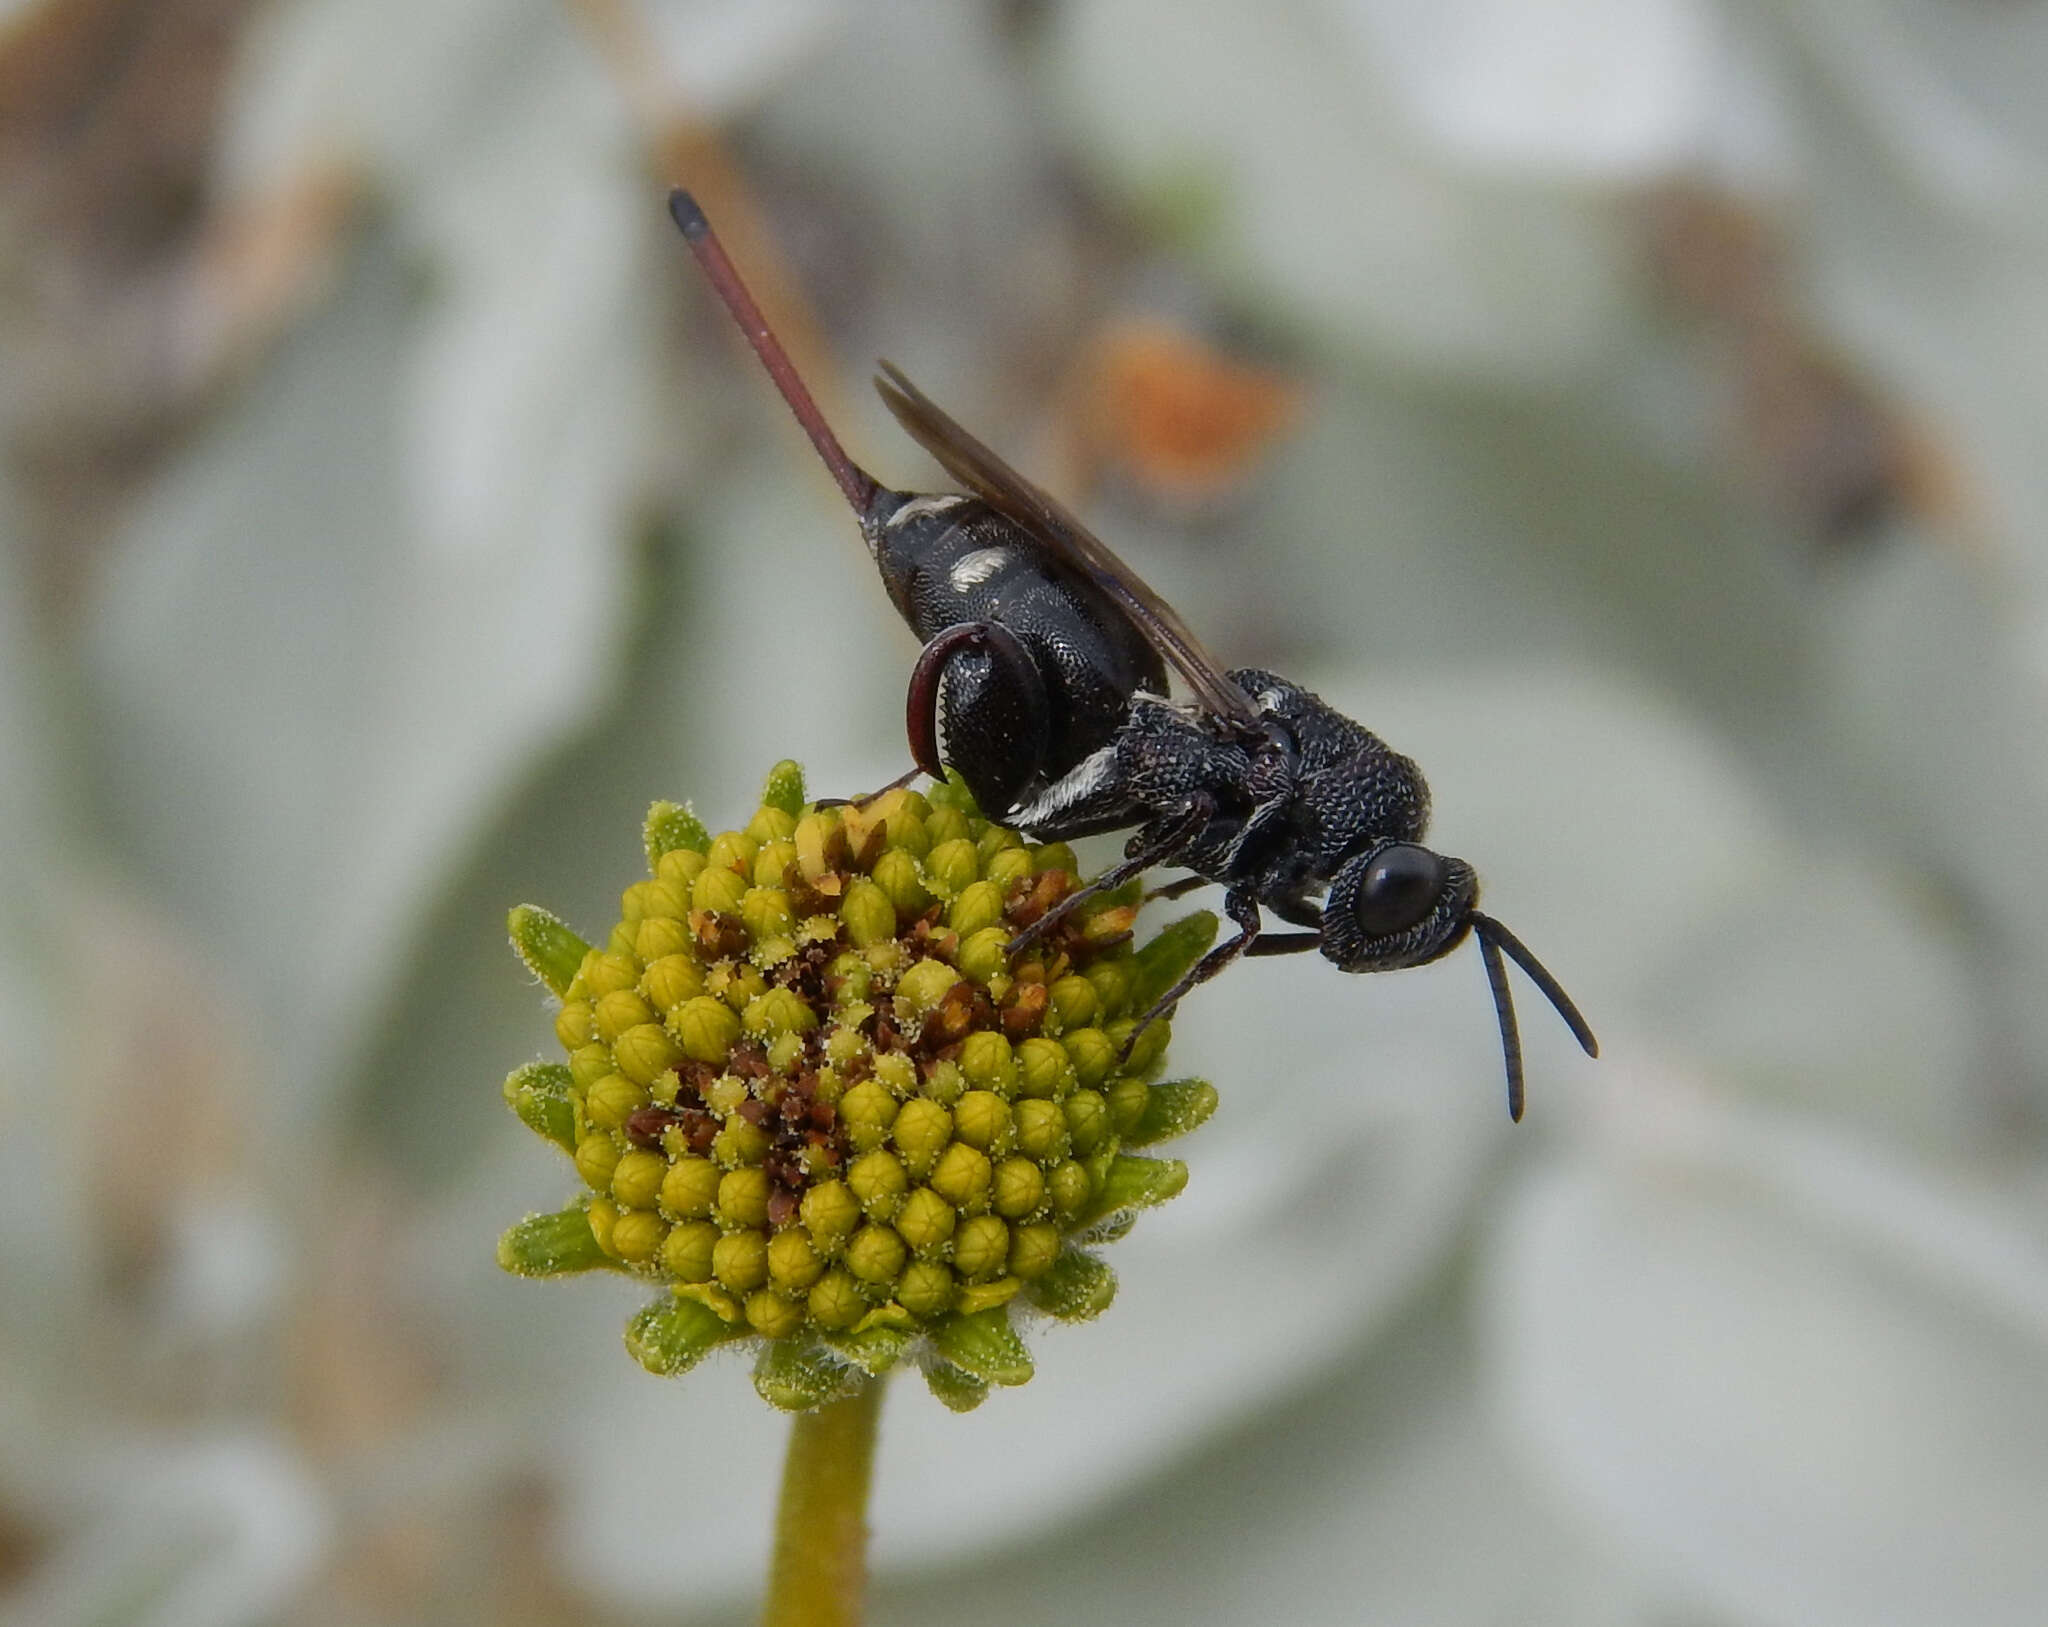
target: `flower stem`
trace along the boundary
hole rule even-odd
[[[763,1627],[859,1627],[865,1581],[866,1507],[883,1382],[874,1378],[853,1396],[795,1417],[784,1472]]]

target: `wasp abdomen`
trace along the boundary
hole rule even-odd
[[[1163,660],[1100,588],[1020,535],[1016,523],[976,497],[881,492],[862,526],[893,604],[925,643],[976,626],[1001,628],[1007,636],[1001,648],[966,640],[946,655],[937,688],[937,705],[946,740],[945,758],[963,773],[985,810],[1007,811],[1112,740],[1135,691],[1167,693]]]

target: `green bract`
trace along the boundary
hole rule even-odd
[[[1185,1166],[1126,1152],[1196,1127],[1214,1110],[1215,1091],[1203,1081],[1148,1082],[1161,1068],[1168,1024],[1154,1023],[1125,1054],[1135,1016],[1210,945],[1215,918],[1187,916],[1134,952],[1135,886],[1091,900],[1012,964],[1008,940],[1080,886],[1066,846],[1033,847],[982,818],[961,786],[890,792],[861,807],[807,805],[800,770],[786,762],[771,772],[759,809],[744,829],[711,835],[685,807],[657,803],[645,827],[651,875],[623,893],[620,920],[599,948],[531,905],[510,913],[513,947],[562,1002],[554,1025],[568,1062],[527,1064],[506,1079],[505,1099],[526,1125],[567,1152],[588,1191],[566,1210],[521,1221],[498,1245],[505,1269],[537,1277],[605,1267],[642,1276],[668,1290],[628,1325],[627,1348],[655,1374],[679,1374],[722,1343],[759,1340],[756,1387],[775,1406],[806,1411],[912,1355],[944,1403],[962,1409],[1032,1374],[1031,1358],[1013,1323],[1020,1308],[1071,1321],[1097,1316],[1114,1296],[1114,1276],[1081,1242],[1120,1235],[1134,1211],[1166,1201],[1186,1184]]]

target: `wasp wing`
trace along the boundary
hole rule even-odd
[[[875,382],[879,394],[903,428],[964,486],[1044,543],[1054,555],[1098,585],[1126,610],[1142,634],[1183,677],[1207,711],[1252,729],[1261,718],[1253,701],[1206,652],[1177,612],[1065,507],[1023,476],[928,398],[895,367],[884,360]]]

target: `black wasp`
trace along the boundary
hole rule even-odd
[[[1536,983],[1589,1055],[1598,1054],[1594,1035],[1561,986],[1505,926],[1477,909],[1478,883],[1469,864],[1422,847],[1429,797],[1417,765],[1307,691],[1266,671],[1220,669],[1172,609],[1066,509],[1022,477],[885,362],[876,387],[898,421],[966,490],[966,494],[910,494],[883,488],[845,454],[693,198],[679,189],[669,199],[674,220],[850,503],[894,605],[925,644],[908,686],[908,735],[917,767],[937,777],[950,761],[989,815],[1044,841],[1136,827],[1122,862],[1029,928],[1012,950],[1035,938],[1080,901],[1160,864],[1193,872],[1165,894],[1219,882],[1238,934],[1210,951],[1144,1017],[1148,1022],[1237,958],[1317,950],[1348,973],[1424,965],[1476,936],[1500,1023],[1512,1118],[1523,1112],[1523,1067],[1503,953]],[[1192,705],[1168,699],[1169,665],[1192,690]],[[1262,908],[1303,931],[1264,932]]]

